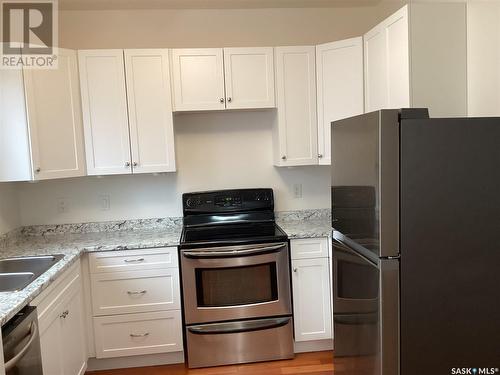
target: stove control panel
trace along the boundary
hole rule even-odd
[[[240,189],[238,190],[225,190],[183,194],[183,208],[184,216],[195,214],[243,211],[257,211],[261,210],[274,211],[274,206],[273,189]]]

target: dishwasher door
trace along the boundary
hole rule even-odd
[[[12,318],[7,324],[2,327],[2,335],[6,375],[43,375],[37,315],[36,307],[27,306]]]

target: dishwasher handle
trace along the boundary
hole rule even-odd
[[[37,322],[33,321],[30,328],[29,339],[25,346],[12,358],[9,361],[5,362],[5,371],[7,372],[13,368],[24,356],[28,351],[33,344],[38,334],[38,329]]]

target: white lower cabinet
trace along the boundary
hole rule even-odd
[[[138,355],[173,352],[183,351],[181,313],[179,309],[173,311],[165,311],[150,313],[130,314],[99,317],[94,318],[94,324],[96,343],[96,354],[97,358],[105,358]]]
[[[39,321],[40,336],[43,370],[45,375],[79,375],[85,373],[87,360],[86,341],[83,316],[83,303],[80,266],[79,262],[59,278],[59,282],[49,288],[32,302],[32,305],[37,306]]]
[[[181,352],[183,348],[179,274],[177,255],[177,247],[94,253],[89,255],[91,292],[96,358],[100,359],[162,353]]]
[[[294,260],[294,254],[299,253],[295,250],[300,244],[301,248],[306,240],[291,240],[292,266],[292,279],[294,314],[295,342],[318,340],[331,339],[332,335],[331,302],[330,271],[328,254],[326,251],[326,257],[304,259],[300,257]],[[310,242],[318,244],[319,248],[318,253],[324,254],[323,249],[328,249],[327,239],[322,237],[321,241],[311,239]]]

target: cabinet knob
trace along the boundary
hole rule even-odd
[[[133,162],[133,166],[136,167],[138,166],[138,162]]]
[[[60,316],[60,318],[61,318],[65,319],[69,314],[69,310],[65,310]]]
[[[232,98],[230,96],[227,100],[228,102],[232,102]]]
[[[318,158],[323,158],[323,154],[318,154]]]
[[[286,155],[283,155],[281,158],[282,160],[286,160],[287,159]]]
[[[126,163],[125,161],[125,167],[130,167],[131,165],[131,163],[127,161]]]
[[[224,103],[225,99],[224,101],[224,98],[220,98],[219,101],[220,99],[220,103]]]
[[[41,171],[41,167],[40,169],[39,167],[35,169],[35,173],[40,173]]]
[[[298,269],[297,268],[293,268],[293,272],[296,273],[298,272]]]

